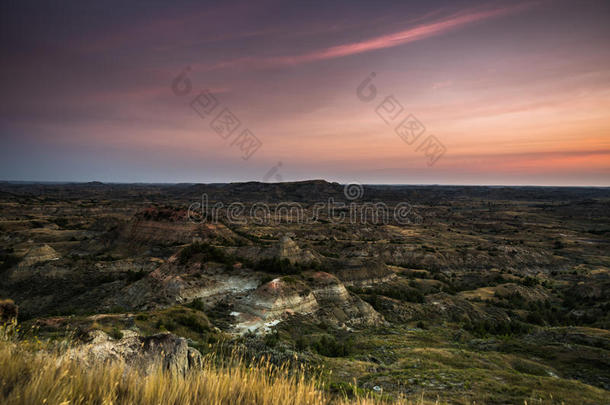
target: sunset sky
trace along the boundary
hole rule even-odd
[[[220,2],[190,1],[50,2],[4,1],[0,7],[1,58],[0,63],[0,180],[139,182],[212,182],[323,179],[342,182],[418,184],[610,185],[610,1],[457,1],[349,1],[266,1]],[[411,146],[395,133],[396,124],[411,113],[425,126],[425,131]],[[211,128],[212,121],[227,107],[241,124],[226,140]],[[206,88],[219,103],[209,115],[202,118],[189,103]],[[375,111],[387,96],[393,96],[405,109],[388,125]],[[419,145],[431,134],[444,146],[445,152],[432,166]],[[262,144],[247,160],[237,139],[248,128]],[[357,96],[357,87],[373,72],[377,97],[366,103]],[[183,72],[193,87],[175,95],[174,79]],[[280,161],[281,167],[267,175]]]

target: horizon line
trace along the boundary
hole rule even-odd
[[[52,185],[81,184],[100,183],[104,185],[208,185],[224,185],[249,183],[270,184],[282,184],[301,183],[319,181],[323,181],[330,184],[335,183],[340,185],[355,184],[373,186],[400,186],[441,187],[532,187],[565,188],[610,188],[610,185],[565,185],[543,184],[464,184],[438,183],[370,183],[329,181],[325,179],[307,179],[305,180],[300,180],[276,182],[267,182],[254,180],[244,181],[216,182],[164,182],[136,181],[132,182],[91,180],[85,181],[71,181],[53,180],[49,181],[35,180],[0,180],[0,184],[45,184]]]

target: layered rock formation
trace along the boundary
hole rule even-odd
[[[237,276],[225,273],[211,266],[207,269],[198,264],[191,268],[186,269],[181,267],[174,261],[165,263],[142,279],[135,282],[125,287],[104,301],[107,307],[118,305],[128,309],[146,310],[156,308],[161,308],[177,304],[184,303],[199,299],[211,304],[228,295],[240,293],[256,288],[259,284],[258,276],[252,275]]]
[[[322,319],[338,327],[376,325],[383,322],[383,318],[370,305],[359,298],[350,294],[340,280],[328,273],[322,272],[313,272],[304,274],[307,284],[303,281],[291,276],[275,279],[261,286],[245,297],[236,301],[234,315],[237,319],[237,331],[262,329],[262,331],[278,323],[287,317],[295,314],[308,316],[312,315],[318,320]]]
[[[293,263],[299,262],[304,263],[311,262],[316,260],[316,258],[312,252],[308,250],[302,250],[297,244],[297,243],[288,236],[285,235],[280,238],[279,242],[272,251],[273,256],[282,259],[286,259]]]
[[[349,293],[344,284],[336,277],[328,273],[322,272],[316,272],[307,275],[307,279],[311,285],[313,293],[320,307],[318,314],[336,326],[365,326],[378,325],[384,322],[383,317],[374,310],[372,306],[358,297]]]
[[[291,277],[286,277],[282,279],[278,278],[264,284],[236,303],[236,308],[241,311],[246,312],[259,317],[266,321],[280,318],[286,313],[310,314],[316,311],[319,307],[315,297],[311,290],[302,282]]]
[[[38,263],[52,260],[56,260],[60,259],[60,255],[51,247],[45,244],[45,245],[33,248],[28,251],[19,264],[19,267],[28,267]]]
[[[346,286],[367,287],[390,281],[396,278],[396,274],[385,265],[384,263],[377,260],[353,258],[348,260],[346,264],[343,265],[338,269],[334,271],[337,276]]]
[[[253,246],[244,246],[233,250],[232,253],[239,257],[254,261],[262,259],[272,259],[287,260],[291,263],[309,264],[315,262],[320,262],[320,255],[308,249],[303,249],[288,235],[283,235],[277,243],[269,247]]]

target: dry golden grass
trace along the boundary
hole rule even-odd
[[[149,376],[127,371],[121,364],[102,364],[86,368],[81,364],[67,359],[61,354],[64,349],[33,342],[16,341],[13,332],[0,328],[0,403],[8,405],[54,404],[153,404],[174,405],[204,404],[208,405],[223,404],[266,404],[270,405],[301,404],[344,404],[351,403],[363,405],[378,404],[379,400],[363,397],[350,400],[343,398],[333,398],[321,389],[320,380],[300,370],[290,370],[286,367],[275,367],[265,360],[250,366],[236,358],[222,362],[213,357],[206,357],[202,368],[191,372],[184,376],[173,375],[160,369]]]

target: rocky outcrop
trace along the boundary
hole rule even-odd
[[[139,246],[146,247],[157,244],[165,244],[165,245],[190,243],[197,230],[197,225],[184,220],[179,222],[165,222],[135,218],[125,226],[120,235],[120,241],[128,245],[133,248]]]
[[[198,223],[198,219],[190,220],[186,210],[154,207],[150,207],[135,214],[131,220],[120,227],[114,242],[135,252],[145,252],[150,249],[159,246],[170,246],[183,245],[197,241],[217,238],[230,241],[239,238],[232,231],[222,224],[218,223]]]
[[[28,267],[38,263],[52,260],[56,260],[60,259],[60,255],[51,247],[45,244],[45,245],[33,248],[28,251],[19,264],[20,268],[24,267]]]
[[[473,290],[460,292],[457,296],[470,300],[492,300],[499,302],[506,299],[517,298],[525,304],[528,304],[544,302],[550,298],[549,294],[545,290],[544,288],[537,286],[533,287],[529,287],[513,283],[506,283],[491,287],[484,287]]]
[[[105,307],[110,308],[118,305],[128,309],[146,310],[167,307],[173,305],[190,302],[196,299],[200,299],[207,303],[212,304],[229,295],[236,294],[255,289],[260,283],[258,278],[254,275],[238,275],[226,274],[222,269],[208,268],[204,264],[198,263],[187,269],[180,266],[171,258],[169,262],[163,264],[143,278],[123,288],[104,300]]]
[[[302,282],[291,277],[275,279],[261,286],[245,297],[237,302],[235,306],[237,310],[249,313],[267,321],[280,318],[287,313],[310,314],[314,312],[319,308],[315,297],[311,290]]]
[[[300,262],[304,262],[304,263],[313,261],[316,259],[312,252],[308,250],[301,250],[297,243],[288,236],[284,235],[280,239],[274,250],[274,256],[280,259],[286,259],[293,263]]]
[[[201,366],[202,362],[202,356],[197,350],[188,346],[186,339],[168,333],[144,337],[130,331],[123,331],[124,336],[120,339],[111,339],[104,331],[96,330],[89,333],[86,342],[71,349],[68,353],[69,358],[81,361],[87,365],[102,364],[106,362],[118,362],[125,365],[129,369],[134,369],[149,375],[159,367],[172,373],[179,374],[185,374],[189,369]]]
[[[383,324],[384,320],[382,316],[374,310],[372,306],[356,296],[349,293],[342,282],[337,278],[329,273],[321,272],[316,272],[306,275],[320,308],[317,314],[336,326],[340,327],[347,326],[370,326]]]
[[[303,249],[288,235],[283,235],[277,243],[269,247],[251,246],[243,246],[230,252],[239,257],[254,261],[262,259],[272,259],[287,260],[291,263],[309,264],[315,262],[320,262],[320,255],[315,252],[308,249]]]
[[[299,315],[312,316],[319,320],[323,320],[337,327],[378,325],[384,322],[383,317],[368,304],[356,296],[350,294],[340,280],[328,273],[322,272],[303,273],[304,281],[291,276],[275,279],[263,285],[243,298],[236,301],[234,306],[237,312],[233,312],[236,318],[238,331],[248,330],[252,331],[259,328],[263,331],[292,315]]]
[[[374,285],[387,282],[396,278],[396,274],[383,263],[377,260],[367,260],[352,258],[343,266],[334,272],[339,279],[347,286],[355,286],[361,288],[374,286]]]

